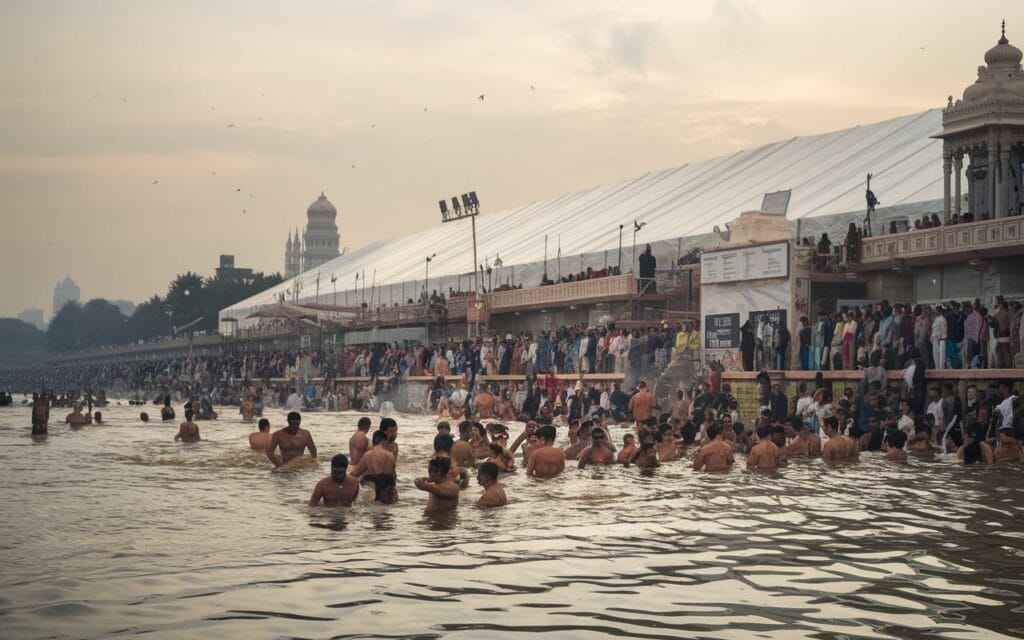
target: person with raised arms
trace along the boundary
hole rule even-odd
[[[428,493],[428,501],[426,510],[429,514],[454,510],[458,506],[460,487],[449,475],[450,465],[450,460],[446,458],[432,458],[428,464],[428,476],[415,479],[414,483],[417,488]]]

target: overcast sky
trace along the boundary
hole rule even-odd
[[[53,286],[69,273],[87,298],[145,300],[186,269],[211,276],[220,253],[234,254],[238,264],[269,272],[282,270],[287,231],[305,224],[305,209],[323,191],[338,208],[342,245],[355,248],[373,240],[436,225],[436,200],[475,188],[486,212],[798,135],[833,130],[941,106],[973,81],[985,51],[996,43],[1001,18],[1009,19],[1008,38],[1019,46],[1024,38],[1024,14],[1018,1],[970,3],[943,0],[845,3],[811,0],[519,1],[195,2],[61,2],[4,0],[0,16],[0,317],[38,306],[49,318]]]

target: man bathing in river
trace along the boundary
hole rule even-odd
[[[459,434],[459,440],[454,443],[451,452],[451,457],[454,463],[463,469],[473,469],[476,465],[476,459],[471,442],[471,435],[474,427],[470,421],[461,421],[458,426]]]
[[[384,447],[386,436],[384,432],[378,431],[372,435],[372,442],[373,446],[367,453],[363,455],[359,463],[354,466],[351,473],[363,483],[373,482],[375,489],[377,501],[382,501],[381,489],[389,486],[394,488],[396,475],[396,463],[394,455]],[[390,483],[386,480],[390,478]]]
[[[727,442],[721,439],[722,424],[715,422],[708,426],[706,434],[709,442],[701,447],[694,460],[693,467],[696,471],[705,470],[711,472],[725,472],[731,470],[734,463],[733,447]]]
[[[449,476],[450,460],[443,458],[432,458],[428,464],[428,476],[416,479],[414,483],[417,488],[429,494],[426,511],[432,513],[454,510],[458,504],[460,488],[458,484]]]
[[[379,431],[383,433],[386,437],[382,446],[393,454],[397,461],[399,453],[399,448],[396,441],[398,432],[398,427],[397,422],[392,418],[386,417],[381,419],[379,427]]]
[[[556,431],[553,425],[545,425],[536,431],[542,443],[530,454],[526,471],[527,475],[540,478],[548,478],[556,476],[565,469],[565,456],[562,450],[554,446]]]
[[[499,469],[493,463],[485,462],[480,465],[477,476],[478,484],[484,488],[484,490],[477,502],[477,506],[481,508],[490,508],[503,506],[507,503],[507,499],[503,485],[498,482]]]
[[[829,439],[822,448],[822,457],[827,462],[857,461],[859,457],[859,444],[848,437],[841,434],[839,430],[838,419],[834,416],[825,417],[823,425],[823,431]]]
[[[337,454],[331,459],[331,475],[324,478],[317,483],[310,499],[309,506],[318,506],[322,500],[325,507],[350,506],[357,496],[359,491],[359,481],[348,473],[348,458],[343,454]]]
[[[87,424],[88,420],[82,412],[80,404],[75,404],[72,412],[67,415],[64,421],[73,428],[77,428]]]
[[[277,469],[291,460],[300,457],[307,448],[311,457],[315,459],[317,455],[317,449],[309,431],[300,428],[301,416],[298,412],[292,411],[287,416],[288,426],[273,433],[266,450],[268,457]],[[276,456],[276,451],[279,447],[281,451],[281,457]]]
[[[603,445],[608,436],[602,427],[593,427],[590,438],[592,443],[578,455],[578,468],[583,469],[589,464],[604,465],[610,465],[616,462],[615,454]]]
[[[797,435],[787,446],[787,455],[790,457],[814,457],[821,454],[821,444],[819,439],[811,433],[809,426],[806,422],[796,417],[798,422]]]
[[[361,417],[357,424],[357,430],[351,437],[349,441],[349,450],[350,460],[352,465],[357,465],[370,447],[370,441],[367,435],[371,427],[371,419],[368,417]]]
[[[249,442],[252,449],[257,450],[265,451],[269,445],[271,435],[269,430],[270,426],[269,420],[265,418],[261,418],[258,423],[258,431],[249,434]]]
[[[762,423],[756,428],[757,442],[750,450],[747,460],[747,470],[769,473],[777,471],[779,458],[779,448],[771,438],[771,426]]]
[[[174,437],[175,441],[180,441],[186,443],[193,443],[201,440],[198,426],[192,421],[193,413],[191,409],[185,410],[185,421],[180,424],[179,433]]]

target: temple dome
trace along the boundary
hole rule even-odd
[[[997,67],[1017,69],[1020,66],[1022,58],[1022,50],[1010,44],[1004,33],[999,40],[996,46],[988,50],[984,57],[986,64],[990,67]]]
[[[322,192],[318,199],[308,207],[307,214],[328,214],[334,217],[337,213],[336,209],[325,196],[323,192]]]

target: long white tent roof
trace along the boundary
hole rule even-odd
[[[872,188],[886,208],[942,199],[942,142],[929,137],[941,132],[941,110],[934,109],[881,122],[818,135],[801,136],[716,158],[649,173],[615,184],[595,187],[498,212],[481,214],[477,220],[478,260],[499,255],[504,265],[538,265],[544,258],[544,235],[549,236],[548,261],[555,257],[555,238],[560,234],[561,256],[576,256],[577,263],[565,271],[577,270],[581,254],[617,253],[620,223],[626,225],[622,240],[631,246],[633,219],[646,221],[636,241],[643,243],[703,235],[736,218],[743,211],[759,209],[764,193],[792,189],[787,217],[792,220],[865,210],[865,174],[872,173]],[[338,292],[351,289],[357,273],[375,277],[378,288],[422,278],[425,256],[437,253],[430,265],[431,287],[444,291],[455,282],[450,278],[469,272],[470,239],[467,219],[408,235],[383,239],[347,253],[301,276],[299,301],[312,301],[319,273],[321,301],[330,302],[331,275],[338,277]],[[291,300],[292,279],[221,311],[221,317],[243,318],[254,309],[277,301],[282,291]],[[382,297],[383,303],[417,295],[418,288]],[[480,194],[485,210],[487,194]]]

